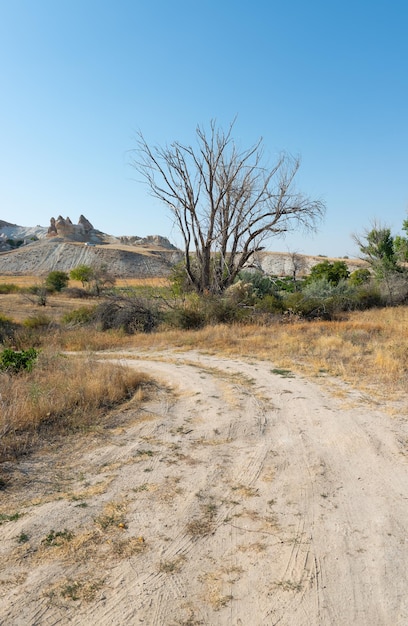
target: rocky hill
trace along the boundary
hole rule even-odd
[[[0,275],[34,275],[43,276],[54,270],[68,271],[82,264],[96,267],[107,266],[112,275],[119,278],[168,276],[173,265],[182,259],[182,252],[173,246],[166,238],[156,235],[143,238],[135,236],[114,237],[95,229],[87,219],[81,215],[78,224],[73,224],[69,218],[51,218],[49,227],[22,227],[0,220]],[[309,272],[312,266],[322,261],[322,257],[262,251],[257,254],[252,261],[252,267],[263,271],[267,274],[279,276],[292,276],[295,268],[298,277]],[[362,266],[362,261],[345,259],[351,271]]]
[[[107,266],[111,274],[117,277],[136,277],[165,276],[169,274],[171,267],[181,259],[181,253],[165,238],[158,235],[145,237],[114,237],[98,230],[81,214],[78,224],[73,224],[69,218],[51,218],[49,227],[24,227],[0,220],[0,274],[7,275],[25,274],[43,276],[54,270],[69,271],[79,265],[84,264],[96,267]]]

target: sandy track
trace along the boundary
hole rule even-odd
[[[18,509],[20,517],[1,524],[0,623],[18,625],[90,624],[209,625],[408,625],[407,576],[408,497],[407,430],[404,417],[390,417],[362,399],[336,399],[313,383],[299,377],[273,372],[271,363],[218,358],[191,351],[187,353],[122,354],[123,363],[149,373],[160,383],[152,398],[138,411],[129,407],[117,415],[115,426],[108,432],[68,444],[64,450],[46,452],[19,464],[12,488],[4,492],[1,513],[10,515]]]

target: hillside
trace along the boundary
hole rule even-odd
[[[111,244],[88,246],[70,241],[41,240],[14,250],[0,254],[0,273],[4,275],[14,275],[25,274],[43,276],[54,270],[68,271],[82,264],[99,267],[105,264],[113,276],[126,278],[137,277],[167,276],[172,266],[180,259],[180,253],[176,251],[156,248],[140,249],[136,250],[132,247],[118,244]]]
[[[27,275],[43,276],[54,270],[69,271],[82,264],[98,267],[104,265],[108,267],[111,274],[118,278],[159,277],[168,275],[173,265],[182,259],[182,252],[171,245],[167,239],[157,235],[144,238],[133,236],[115,237],[96,230],[85,217],[81,216],[78,225],[74,225],[69,218],[60,217],[56,220],[52,217],[50,227],[22,227],[0,220],[0,275]],[[308,273],[311,267],[322,261],[322,257],[316,256],[295,255],[288,253],[262,251],[256,254],[252,261],[251,267],[261,270],[269,275],[284,276],[292,275],[296,263],[296,275],[301,276]],[[344,259],[352,271],[362,266],[362,262],[355,259]]]

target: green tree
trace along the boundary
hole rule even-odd
[[[59,292],[67,286],[69,281],[69,277],[67,273],[63,271],[58,271],[56,270],[49,273],[45,281],[46,288],[51,291],[55,291]]]
[[[354,239],[359,247],[362,254],[362,258],[370,265],[375,275],[379,279],[384,279],[388,274],[400,271],[394,245],[394,240],[389,227],[384,226],[374,223],[373,228],[365,232],[362,237],[355,235]]]
[[[354,286],[362,285],[366,283],[370,280],[371,274],[369,270],[365,268],[361,268],[352,272],[349,279],[350,284]]]
[[[340,281],[347,280],[350,275],[347,265],[344,261],[338,261],[330,262],[327,260],[317,264],[311,268],[311,271],[307,282],[310,283],[326,279],[331,285],[338,285]]]
[[[394,249],[399,261],[404,262],[404,263],[408,262],[408,219],[403,221],[402,230],[405,231],[407,236],[403,236],[397,235],[394,239]]]
[[[375,279],[385,293],[388,302],[391,304],[401,301],[406,297],[407,287],[406,277],[400,264],[397,252],[395,246],[395,241],[392,235],[389,227],[374,222],[372,229],[366,231],[362,236],[354,235],[354,239],[359,247],[362,254],[362,259],[366,261],[371,268]]]
[[[81,281],[83,288],[87,283],[88,285],[94,276],[94,272],[93,268],[87,265],[83,264],[78,266],[70,271],[70,277],[72,280]]]
[[[70,271],[70,279],[81,281],[83,287],[88,286],[89,291],[98,296],[99,296],[102,290],[108,286],[111,287],[115,284],[115,279],[109,272],[107,265],[102,265],[99,267],[93,267],[85,265],[81,265]]]

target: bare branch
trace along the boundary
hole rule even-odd
[[[232,283],[239,271],[267,237],[285,232],[299,226],[313,228],[324,213],[325,207],[321,201],[310,199],[294,189],[294,180],[300,165],[299,159],[282,153],[271,168],[263,164],[262,138],[246,150],[239,150],[232,137],[235,119],[225,133],[212,119],[208,132],[198,126],[196,130],[197,148],[174,141],[169,147],[149,147],[143,136],[139,134],[133,165],[147,184],[152,195],[167,205],[183,238],[186,271],[191,283],[199,292],[210,291],[222,291]],[[195,263],[190,262],[192,253],[195,257]]]

